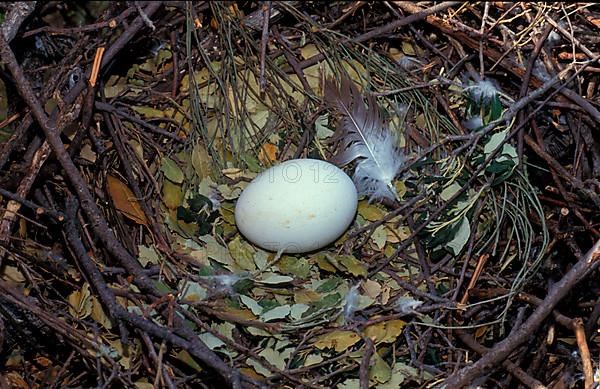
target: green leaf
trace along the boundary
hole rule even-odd
[[[263,314],[259,317],[265,322],[267,322],[273,320],[282,319],[289,315],[291,310],[290,305],[284,305],[277,307],[270,310],[262,313]]]
[[[161,165],[160,170],[164,173],[166,178],[175,183],[179,184],[183,183],[184,179],[184,174],[180,167],[171,159],[167,157],[163,157],[161,161]]]
[[[261,280],[257,280],[256,282],[259,282],[263,284],[268,284],[272,285],[288,283],[292,281],[293,281],[293,277],[280,275],[273,273],[264,273]]]
[[[333,277],[328,279],[317,288],[316,291],[320,293],[325,293],[330,292],[336,289],[338,285],[342,282],[341,278],[337,277]]]
[[[449,199],[462,188],[461,187],[456,181],[449,186],[447,187],[441,192],[440,197],[442,200],[446,201]]]
[[[283,256],[277,263],[278,270],[286,274],[291,274],[297,277],[302,279],[307,278],[310,274],[310,263],[304,258],[299,258],[291,256]]]
[[[247,296],[241,294],[240,298],[241,302],[252,311],[253,314],[257,316],[261,315],[263,312],[263,307],[258,304],[255,300]]]
[[[470,225],[468,219],[464,216],[461,222],[458,229],[455,234],[453,239],[449,242],[445,245],[456,255],[458,255],[468,241],[470,236]]]
[[[353,276],[360,277],[366,277],[368,273],[365,265],[353,256],[351,255],[341,255],[337,257],[339,261]]]
[[[508,130],[504,130],[504,131],[499,132],[492,135],[484,147],[484,152],[487,158],[496,148],[498,148],[501,143],[505,140]]]
[[[390,366],[381,358],[377,352],[372,354],[371,366],[369,370],[369,380],[379,383],[383,383],[387,382],[391,379],[392,375],[392,370]]]
[[[320,140],[328,138],[335,133],[328,126],[328,114],[326,114],[318,117],[315,122],[316,138]]]

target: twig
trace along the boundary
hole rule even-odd
[[[460,388],[470,383],[474,379],[500,362],[506,359],[513,350],[528,339],[531,333],[535,331],[546,317],[551,313],[553,309],[564,296],[580,281],[588,274],[596,269],[600,263],[600,239],[594,245],[583,257],[579,258],[577,262],[561,280],[552,286],[543,302],[532,314],[524,324],[502,341],[498,343],[478,360],[474,363],[465,367],[448,377],[444,384],[445,388]]]
[[[420,12],[412,14],[402,19],[390,23],[381,27],[372,30],[349,40],[356,43],[364,42],[368,40],[391,32],[394,30],[403,26],[411,24],[423,19],[430,15],[443,11],[455,5],[461,4],[461,2],[448,1],[450,2],[444,2],[423,10]],[[302,69],[304,69],[319,62],[326,57],[322,52],[297,64]]]
[[[37,1],[24,1],[20,2],[16,2],[10,5],[10,10],[4,17],[2,24],[1,32],[7,42],[11,42],[15,37],[21,25],[25,20],[35,9]]]
[[[4,37],[0,37],[0,56],[15,79],[16,86],[20,94],[29,106],[34,117],[42,129],[49,144],[77,192],[83,208],[99,238],[103,241],[109,251],[113,252],[127,270],[136,277],[136,283],[147,291],[159,295],[154,285],[148,277],[143,273],[140,265],[116,238],[103,216],[95,201],[89,189],[65,148],[60,137],[61,129],[56,127],[55,123],[48,118],[35,94]],[[104,55],[103,64],[111,59],[125,42],[118,39]],[[81,80],[82,91],[87,81]],[[138,30],[128,30],[131,36]],[[70,94],[74,93],[77,88],[73,89]],[[154,4],[153,2],[148,8]]]
[[[539,389],[547,388],[541,382],[529,375],[518,366],[508,360],[502,361],[502,366],[523,384],[530,388]],[[459,330],[457,331],[457,335],[461,340],[464,343],[479,354],[483,355],[491,350],[482,345],[471,335]]]
[[[263,94],[265,90],[266,83],[265,76],[265,65],[266,50],[268,41],[269,33],[269,22],[272,5],[272,1],[267,1],[262,3],[262,12],[264,13],[262,34],[261,38],[260,47],[260,66],[259,81],[260,93]]]
[[[365,349],[360,364],[359,373],[360,385],[360,389],[369,389],[369,373],[370,361],[372,356],[374,352],[375,347],[372,339],[365,337],[364,340],[365,346],[364,344]]]

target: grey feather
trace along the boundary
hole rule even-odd
[[[360,194],[368,196],[370,201],[385,199],[397,200],[398,196],[393,185],[393,181],[401,168],[405,159],[398,149],[396,136],[385,125],[375,99],[371,95],[363,96],[349,78],[344,78],[339,88],[330,80],[326,81],[324,91],[324,100],[327,105],[338,112],[340,120],[331,140],[335,143],[335,151],[334,156],[330,158],[330,162],[342,167],[356,160],[357,161],[353,179]]]

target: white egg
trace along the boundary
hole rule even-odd
[[[313,159],[296,159],[284,162],[261,173],[244,189],[237,202],[235,212],[235,218],[239,231],[251,242],[267,250],[294,253],[313,251],[323,247],[333,242],[344,233],[354,219],[357,208],[357,191],[351,179],[339,168],[327,162]]]

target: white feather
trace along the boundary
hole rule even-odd
[[[332,108],[336,109],[341,116],[338,126],[331,140],[337,143],[336,154],[329,161],[339,166],[344,166],[357,159],[353,180],[360,194],[368,195],[370,201],[383,199],[398,200],[398,196],[394,187],[393,182],[404,161],[404,157],[398,149],[396,136],[384,124],[375,99],[370,95],[364,98],[350,79],[344,78],[339,89],[330,81],[326,81],[324,96],[325,102]]]
[[[344,322],[351,320],[354,314],[358,309],[360,301],[360,294],[358,290],[360,283],[351,287],[346,296],[343,311]]]

